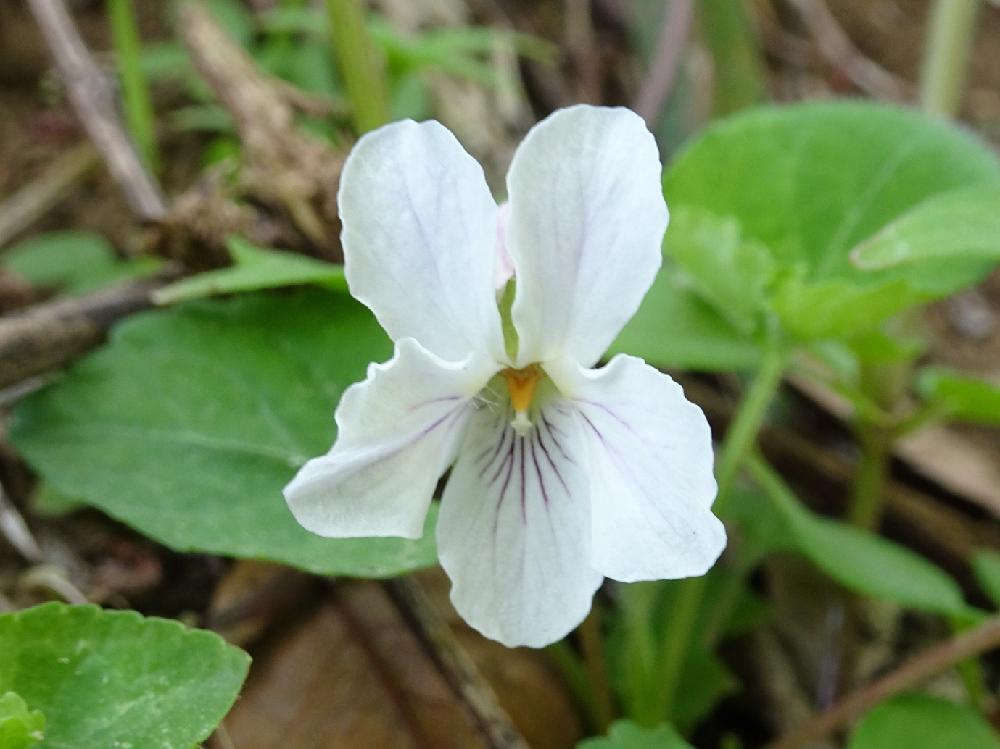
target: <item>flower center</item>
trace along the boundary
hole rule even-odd
[[[536,363],[521,369],[515,369],[509,368],[501,370],[508,387],[513,408],[515,412],[515,418],[512,422],[513,427],[520,435],[525,433],[532,427],[527,415],[535,396],[537,385],[544,375],[544,371]]]

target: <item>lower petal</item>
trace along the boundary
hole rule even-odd
[[[594,593],[604,577],[590,566],[590,516],[580,428],[570,412],[557,404],[541,410],[534,427],[522,437],[512,429],[509,403],[500,407],[482,408],[471,418],[459,457],[444,493],[437,531],[439,558],[453,585],[450,598],[461,616],[475,629],[508,646],[542,647],[565,636],[586,617]]]
[[[339,435],[329,454],[308,461],[283,491],[287,502],[298,522],[313,533],[329,537],[389,536],[419,538],[436,483],[455,456],[457,446],[469,417],[469,401],[493,372],[488,362],[471,361],[460,363],[444,362],[411,339],[397,341],[395,356],[387,364],[371,366],[367,380],[347,389],[336,412]]]
[[[571,400],[578,413],[587,447],[593,531],[593,566],[608,577],[622,581],[680,578],[704,574],[715,562],[725,545],[725,529],[710,509],[716,493],[710,428],[701,410],[685,399],[681,387],[668,376],[633,357],[618,355],[600,370],[589,370],[572,363],[547,368],[560,390]]]

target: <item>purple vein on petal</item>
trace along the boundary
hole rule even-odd
[[[416,404],[412,405],[409,410],[412,413],[421,409],[429,405],[432,405],[449,402],[453,402],[462,399],[462,397],[457,395],[450,395],[448,396],[442,396],[428,399]]]
[[[571,458],[560,442],[558,438],[560,430],[557,431],[557,427],[549,421],[544,412],[541,412],[541,423],[548,430],[549,436],[553,443],[562,455],[565,460],[570,463],[575,465],[575,461]]]
[[[538,443],[545,457],[552,469],[563,488],[567,496],[570,497],[569,489],[561,473],[553,460],[545,443],[543,436],[544,432],[540,427],[538,430]]]
[[[493,451],[488,460],[481,464],[481,468],[478,476],[482,478],[494,463],[498,457],[502,453],[507,441],[508,434],[514,431],[509,427],[505,427],[501,433],[501,438],[497,442],[495,446],[488,446],[477,460],[479,463],[491,449]],[[496,474],[490,479],[489,483],[493,483],[496,479]]]
[[[520,496],[520,506],[522,523],[526,523],[526,489],[525,466],[525,437],[518,437],[519,449]]]
[[[648,499],[647,505],[653,507],[657,514],[670,528],[678,539],[685,539],[685,535],[679,532],[672,517],[663,512],[659,504],[651,500],[649,494],[632,469],[630,461],[624,459],[620,453],[613,445],[609,444],[604,435],[582,409],[577,411],[600,441],[602,445],[614,461],[621,473],[630,480],[640,494],[644,495]],[[687,535],[697,535],[692,532]]]
[[[538,460],[535,445],[540,442],[540,432],[536,430],[532,436],[531,447],[531,455],[543,501],[546,516],[552,538],[553,546],[558,553],[559,544],[558,539],[553,521],[548,494],[540,464]]]

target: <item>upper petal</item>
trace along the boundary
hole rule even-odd
[[[725,546],[725,528],[710,510],[716,491],[710,430],[702,410],[685,399],[681,387],[669,377],[634,357],[618,355],[600,370],[588,370],[566,361],[547,370],[576,408],[587,445],[593,534],[592,565],[606,576],[622,581],[676,578],[701,575],[709,569]]]
[[[568,355],[588,365],[596,361],[636,310],[661,263],[661,242],[669,218],[661,187],[661,167],[655,141],[640,117],[627,109],[580,105],[557,111],[533,128],[515,153],[507,178],[511,212],[507,229],[508,248],[514,263],[517,286],[512,318],[519,335],[518,366]]]
[[[472,417],[457,461],[444,492],[437,528],[439,560],[453,583],[451,598],[459,614],[474,628],[505,645],[541,647],[562,638],[583,620],[603,576],[590,567],[590,520],[584,464],[585,456],[578,424],[569,412],[555,407],[544,408],[536,427],[521,437],[509,426],[512,415],[508,402],[499,407],[481,409]]]
[[[493,283],[494,279],[497,207],[486,184],[480,165],[462,148],[451,132],[436,121],[418,123],[408,120],[387,125],[360,138],[344,165],[338,197],[346,275],[352,294],[372,309],[391,338],[414,337],[429,351],[453,361],[463,360],[472,351],[482,351],[502,361],[504,348]]]
[[[284,490],[285,498],[297,521],[310,531],[327,537],[388,536],[419,537],[437,480],[453,460],[469,414],[468,402],[492,374],[491,362],[471,358],[461,363],[447,362],[425,350],[413,339],[398,340],[393,358],[385,364],[371,366],[366,380],[347,389],[335,414],[339,433],[331,452],[307,462]]]

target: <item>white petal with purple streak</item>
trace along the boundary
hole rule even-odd
[[[340,434],[329,454],[310,460],[284,489],[284,496],[297,521],[310,531],[327,537],[386,536],[419,537],[436,482],[453,459],[470,413],[469,402],[494,372],[492,362],[471,357],[462,363],[449,363],[428,352],[413,339],[398,340],[394,356],[388,363],[370,366],[367,379],[347,389],[335,414]]]
[[[478,631],[509,646],[544,646],[568,634],[587,614],[593,594],[603,579],[590,565],[591,527],[584,460],[586,456],[579,426],[572,413],[555,401],[543,407],[537,416],[536,427],[522,437],[509,425],[511,414],[507,406],[482,408],[472,417],[456,463],[443,496],[437,534],[440,561],[453,583],[451,598],[459,614]]]

